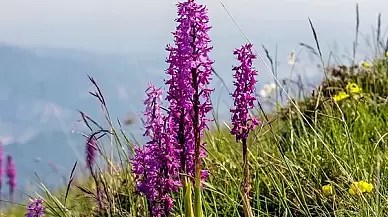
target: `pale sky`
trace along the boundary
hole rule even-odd
[[[173,20],[176,14],[175,1],[169,0],[157,1],[131,0],[0,0],[0,42],[31,47],[42,47],[75,48],[85,50],[101,52],[134,52],[138,50],[163,50],[166,43],[172,42],[170,32],[174,30],[175,24]],[[335,40],[340,42],[354,35],[355,17],[355,5],[357,1],[360,5],[361,21],[362,29],[370,33],[371,25],[376,23],[377,14],[388,6],[387,0],[278,0],[222,0],[242,28],[254,42],[271,46],[284,43],[287,48],[300,41],[311,39],[307,17],[311,17],[322,39],[328,43]],[[214,40],[224,48],[229,50],[243,42],[239,31],[233,24],[218,0],[201,1],[207,3],[213,28],[212,34]],[[382,19],[387,23],[388,14],[383,14]]]

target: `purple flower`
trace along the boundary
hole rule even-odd
[[[44,212],[45,208],[42,203],[43,203],[43,200],[41,199],[35,199],[33,200],[32,200],[31,204],[26,207],[26,208],[28,211],[29,212],[25,214],[25,217],[36,217],[45,216]]]
[[[254,92],[256,81],[254,77],[258,72],[252,68],[252,60],[256,58],[251,49],[253,45],[248,44],[238,49],[235,50],[234,53],[241,65],[233,67],[233,71],[235,71],[234,77],[235,79],[234,84],[236,88],[232,96],[234,99],[234,108],[230,110],[232,114],[232,123],[233,127],[231,133],[236,136],[236,141],[242,140],[247,138],[250,131],[256,126],[260,123],[258,119],[249,113],[249,109],[253,109],[255,99]]]
[[[3,146],[0,140],[0,194],[1,196],[1,192],[3,181],[3,166],[2,168],[3,164]]]
[[[148,136],[150,140],[148,141],[146,145],[140,148],[136,148],[134,159],[132,161],[133,171],[136,176],[137,190],[142,193],[147,197],[149,209],[151,216],[168,216],[168,214],[172,208],[173,200],[170,193],[178,191],[178,187],[180,186],[179,177],[179,153],[174,145],[171,141],[171,133],[169,127],[167,118],[163,113],[161,107],[162,91],[151,84],[149,84],[149,88],[146,90],[147,98],[144,102],[146,106],[144,113],[146,117],[144,124],[145,128],[144,136]]]
[[[170,126],[173,130],[174,140],[181,153],[181,171],[191,176],[195,175],[195,164],[207,155],[203,147],[206,144],[201,144],[201,138],[209,120],[206,117],[212,108],[210,101],[210,94],[213,90],[208,88],[211,78],[212,65],[213,61],[209,58],[208,54],[212,49],[208,32],[211,28],[208,24],[209,20],[205,6],[198,4],[193,0],[189,0],[182,3],[178,3],[178,17],[176,20],[178,24],[176,31],[173,33],[174,37],[175,46],[168,45],[167,49],[170,53],[166,61],[170,66],[166,71],[170,78],[166,83],[169,87],[167,99],[170,103],[169,108]],[[201,161],[196,164],[201,166]]]
[[[252,44],[247,44],[236,50],[234,52],[241,65],[233,67],[233,71],[235,71],[234,77],[235,79],[234,84],[236,88],[232,96],[234,99],[234,108],[230,110],[232,114],[232,123],[233,127],[230,132],[236,137],[236,141],[242,141],[243,169],[244,170],[243,183],[243,208],[245,217],[253,215],[249,200],[250,188],[249,180],[250,178],[249,169],[248,150],[247,139],[249,132],[255,128],[255,126],[259,125],[259,120],[248,112],[253,108],[255,99],[254,92],[256,81],[254,77],[257,75],[257,71],[253,69],[252,62],[256,57],[252,51]]]
[[[13,197],[14,191],[16,187],[16,169],[12,158],[9,154],[7,157],[6,174],[8,178],[8,183],[9,187],[10,197],[11,199]]]
[[[86,157],[86,163],[88,168],[92,168],[93,164],[94,164],[96,155],[97,147],[97,142],[94,135],[92,135],[88,137],[86,143],[86,147],[85,151]]]
[[[147,99],[143,102],[146,106],[145,113],[146,117],[145,126],[145,133],[150,139],[145,146],[136,149],[136,153],[132,162],[138,191],[146,195],[151,216],[167,216],[172,207],[173,200],[170,194],[177,191],[181,184],[180,171],[194,177],[196,173],[204,180],[207,175],[207,171],[201,169],[202,160],[206,155],[201,139],[203,135],[203,131],[206,127],[209,120],[206,116],[212,110],[210,95],[213,90],[208,88],[211,78],[212,62],[208,55],[212,48],[209,44],[210,40],[207,32],[211,29],[208,25],[209,21],[206,8],[192,0],[177,4],[178,10],[178,26],[174,34],[174,46],[167,46],[169,56],[166,61],[169,65],[165,73],[169,74],[167,98],[169,105],[166,116],[162,111],[160,103],[162,91],[151,84],[146,91]]]

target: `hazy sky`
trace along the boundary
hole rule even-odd
[[[83,50],[101,53],[136,53],[140,52],[149,56],[160,62],[164,62],[166,54],[165,49],[166,44],[172,42],[171,32],[175,29],[176,1],[168,0],[158,1],[128,0],[0,0],[0,42],[22,46],[44,48],[65,48]],[[361,24],[360,29],[364,36],[360,37],[361,47],[357,53],[361,54],[360,61],[369,54],[370,50],[364,43],[365,39],[371,41],[372,25],[376,26],[377,15],[384,8],[388,8],[388,0],[281,0],[221,0],[241,28],[257,48],[261,49],[261,45],[265,45],[273,56],[277,45],[278,47],[279,74],[285,75],[289,73],[287,62],[291,50],[299,51],[301,42],[314,46],[314,42],[308,21],[308,16],[313,20],[325,58],[329,57],[329,52],[334,51],[338,55],[350,55],[355,32],[356,2],[360,4],[360,16]],[[232,79],[230,69],[234,62],[232,50],[247,42],[239,30],[234,24],[219,0],[203,0],[198,2],[207,4],[211,21],[213,28],[211,32],[214,48],[212,55],[216,62],[215,67],[227,79]],[[316,77],[316,67],[313,63],[310,68],[302,65],[298,73]],[[388,13],[382,15],[383,27],[382,34],[387,37]],[[266,82],[272,78],[269,76],[262,76],[259,82]],[[267,71],[262,64],[258,63],[259,71]],[[163,69],[151,69],[158,73],[163,74]],[[146,70],[147,66],[140,66]]]
[[[4,42],[24,46],[74,48],[102,52],[129,52],[139,50],[163,50],[165,44],[171,41],[170,33],[174,28],[175,24],[173,20],[176,14],[175,1],[169,0],[158,1],[132,0],[19,0],[0,0],[0,42]],[[326,0],[322,1],[314,0],[222,0],[240,25],[253,41],[270,45],[278,44],[291,47],[290,42],[296,43],[311,38],[307,17],[312,18],[323,39],[329,43],[335,40],[341,42],[344,38],[353,37],[355,21],[355,5],[357,1],[360,5],[362,27],[365,31],[370,31],[370,25],[376,23],[377,14],[384,8],[388,8],[388,0]],[[213,27],[212,33],[214,42],[217,38],[218,43],[227,44],[225,50],[242,43],[242,39],[238,30],[229,18],[218,0],[201,1],[207,2]],[[383,20],[387,21],[388,14],[383,15]]]

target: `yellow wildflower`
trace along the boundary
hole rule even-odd
[[[325,196],[328,196],[333,194],[333,186],[331,184],[327,184],[327,185],[322,186],[322,191]]]
[[[340,91],[338,94],[333,97],[334,101],[338,101],[337,102],[347,98],[349,97],[349,95],[343,91]]]
[[[388,57],[388,50],[385,54],[386,57]]]
[[[373,188],[373,184],[363,181],[361,181],[360,184],[365,191],[365,192],[369,192],[368,193],[372,192]]]
[[[367,62],[363,61],[361,64],[362,67],[366,68],[370,68],[372,66]]]
[[[373,185],[369,183],[364,181],[359,181],[361,182],[353,182],[350,187],[349,189],[349,193],[352,195],[361,195],[361,194],[366,192],[370,193],[372,191],[373,187]]]
[[[349,82],[346,87],[346,90],[351,93],[357,93],[361,92],[361,89],[357,84]]]

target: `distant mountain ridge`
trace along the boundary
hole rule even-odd
[[[91,75],[99,84],[107,101],[113,119],[124,117],[129,112],[139,112],[142,108],[143,92],[149,80],[154,79],[159,74],[163,74],[164,61],[156,61],[150,57],[137,61],[137,55],[101,55],[78,51],[54,49],[42,49],[24,48],[0,43],[0,139],[5,145],[5,153],[13,155],[18,171],[18,183],[21,188],[26,187],[28,178],[34,177],[34,172],[46,178],[49,185],[58,185],[57,180],[52,174],[52,164],[58,165],[62,167],[61,173],[67,173],[78,156],[84,157],[84,139],[79,135],[70,133],[74,124],[79,117],[77,110],[81,110],[89,114],[93,117],[102,120],[101,111],[97,100],[88,94],[93,88],[86,75]]]

